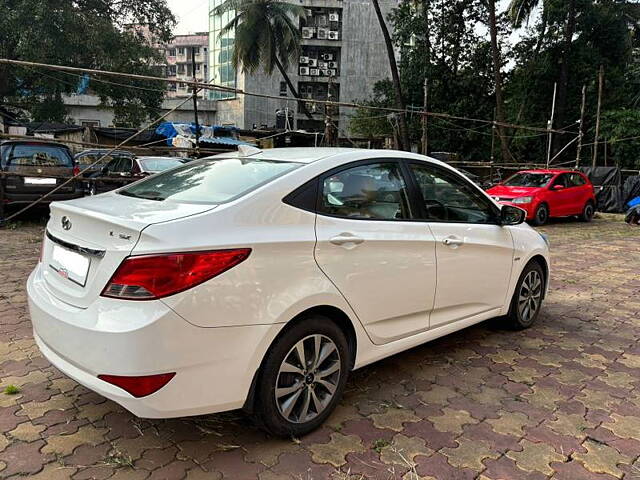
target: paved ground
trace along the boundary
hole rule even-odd
[[[317,479],[530,479],[640,479],[640,232],[612,219],[600,219],[589,225],[560,221],[544,229],[552,240],[554,265],[551,292],[538,325],[525,332],[508,332],[486,323],[394,357],[354,373],[344,401],[324,428],[304,438],[284,441],[270,438],[251,427],[249,420],[239,413],[162,421],[141,420],[63,376],[43,359],[33,344],[23,285],[37,258],[42,226],[26,225],[0,233],[0,385],[20,387],[17,395],[0,394],[0,478],[24,475],[39,479],[85,478],[138,479],[150,478]]]

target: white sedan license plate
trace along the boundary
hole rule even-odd
[[[55,185],[56,183],[56,179],[54,178],[47,178],[29,177],[25,177],[24,179],[24,183],[28,185]]]
[[[50,265],[53,270],[57,272],[60,276],[69,280],[83,287],[85,286],[90,264],[90,260],[86,257],[80,254],[57,245],[53,245],[52,255]]]

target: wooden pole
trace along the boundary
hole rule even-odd
[[[582,147],[583,138],[584,134],[584,120],[586,101],[586,85],[583,84],[582,91],[581,115],[579,125],[579,134],[577,150],[575,167],[578,168],[579,166]]]
[[[548,139],[547,160],[546,164],[548,168],[551,160],[552,140],[553,140],[552,135],[553,126],[555,114],[556,99],[557,89],[557,83],[554,83],[554,91],[553,96],[551,117],[548,123]]]
[[[422,118],[422,155],[428,155],[428,116],[426,112],[428,111],[428,81],[425,76],[423,87],[424,93],[423,110],[424,112]]]
[[[601,65],[599,70],[598,85],[599,85],[598,92],[597,112],[596,119],[596,127],[595,136],[593,157],[592,162],[592,168],[595,168],[597,163],[598,150],[598,146],[600,127],[601,106],[604,78],[604,65]]]

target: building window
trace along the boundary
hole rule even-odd
[[[281,81],[280,84],[280,88],[279,92],[280,96],[287,96],[287,84],[285,81]]]
[[[176,85],[176,83],[172,82],[167,84],[167,90],[171,92],[175,92],[177,88]]]
[[[200,54],[200,47],[193,47],[193,53],[196,55]]]
[[[196,64],[196,72],[200,72],[201,70],[201,64]]]
[[[176,50],[175,48],[171,48],[170,50],[169,48],[168,55],[171,57],[175,57],[176,55]]]
[[[224,34],[219,33],[235,16],[235,12],[231,11],[218,16],[210,14],[209,57],[209,79],[213,84],[236,88],[236,72],[232,62],[235,34],[233,30]],[[235,98],[235,94],[232,92],[216,91],[214,90],[209,92],[209,98],[213,100]],[[222,4],[226,0],[210,0],[210,11]]]
[[[183,64],[181,64],[177,66],[177,73],[180,74],[184,74],[185,72],[185,65]]]
[[[185,53],[185,49],[184,47],[180,47],[179,49],[178,47],[178,55],[184,55]]]
[[[176,66],[174,65],[170,66],[168,66],[168,76],[176,76]]]

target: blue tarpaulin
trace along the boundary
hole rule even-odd
[[[218,125],[210,126],[200,125],[200,143],[216,144],[228,146],[247,145],[251,144],[237,139],[235,136],[237,128],[233,127],[217,126]],[[195,140],[196,127],[194,123],[184,123],[162,122],[156,129],[156,133],[167,138],[167,145],[173,146],[173,138],[180,136]]]

